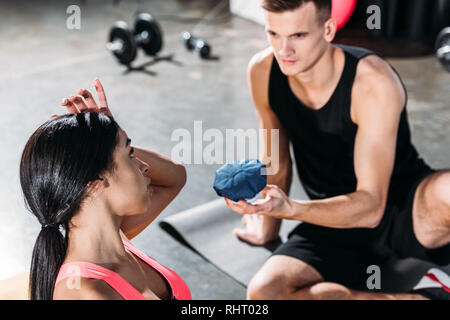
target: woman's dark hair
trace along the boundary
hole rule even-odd
[[[30,296],[32,300],[52,300],[56,278],[65,256],[68,242],[69,221],[80,208],[82,202],[88,194],[88,183],[99,179],[99,175],[105,172],[113,170],[113,153],[118,142],[118,125],[112,118],[100,113],[82,113],[64,115],[46,122],[35,131],[28,141],[23,152],[20,165],[20,181],[27,207],[36,217],[42,226],[33,250],[30,274]]]
[[[332,0],[263,0],[262,7],[266,10],[271,12],[280,13],[287,11],[291,11],[297,9],[303,5],[309,2],[313,2],[317,9],[319,21],[321,23],[323,23],[331,17]]]

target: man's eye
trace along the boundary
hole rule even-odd
[[[129,158],[134,158],[134,149],[133,146],[130,150],[129,156],[131,157]]]
[[[296,38],[300,38],[304,37],[304,34],[300,33],[296,34],[295,34],[291,37]]]

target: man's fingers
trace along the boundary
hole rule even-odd
[[[225,200],[227,204],[230,208],[231,209],[239,214],[252,214],[264,212],[270,208],[271,208],[270,199],[265,199],[260,201],[258,200],[254,202],[257,204],[250,204],[243,200],[241,200],[237,203],[233,203],[230,199],[225,198]]]
[[[269,201],[271,200],[267,197],[264,198],[255,200],[253,203],[252,201],[252,205],[257,205],[265,203],[268,201]]]
[[[265,196],[270,195],[274,195],[278,193],[278,190],[276,186],[272,185],[267,185],[261,190],[261,194]]]
[[[68,112],[72,114],[75,113],[79,113],[79,111],[75,106],[69,99],[66,98],[62,100],[61,105],[62,106],[66,108]]]
[[[252,205],[248,204],[246,201],[242,200],[236,203],[233,203],[230,199],[226,198],[224,198],[227,204],[230,208],[231,209],[239,214],[249,214],[254,213],[254,209]]]
[[[78,92],[79,95],[83,97],[86,102],[86,104],[88,108],[90,111],[99,112],[99,108],[92,95],[88,90],[84,89],[80,89]]]
[[[228,207],[232,210],[240,214],[241,214],[241,210],[240,207],[239,207],[229,199],[228,198],[224,198],[225,201]]]
[[[251,204],[244,200],[239,200],[236,205],[239,207],[244,214],[251,214],[256,213],[255,206]]]
[[[272,206],[271,201],[272,201],[270,197],[263,199],[259,199],[250,204],[245,201],[242,200],[238,202],[238,206],[247,214],[258,214],[263,213],[269,211]]]

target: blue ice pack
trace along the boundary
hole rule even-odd
[[[267,176],[262,174],[261,173],[261,169],[266,167],[266,165],[255,159],[247,159],[243,160],[238,160],[226,164],[216,171],[216,174],[213,187],[218,195],[229,199],[236,202],[240,200],[250,199],[256,196],[267,184]]]

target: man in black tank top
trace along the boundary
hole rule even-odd
[[[243,215],[244,229],[235,231],[238,237],[253,244],[261,245],[277,238],[282,218],[302,221],[290,234],[287,242],[281,245],[266,262],[250,282],[247,294],[249,299],[402,299],[449,298],[450,238],[450,170],[432,170],[419,156],[411,141],[406,108],[407,94],[400,77],[390,65],[372,52],[361,48],[331,44],[336,31],[336,21],[330,18],[331,0],[263,0],[266,16],[266,32],[271,46],[254,56],[250,63],[248,72],[250,90],[258,115],[261,129],[279,129],[279,141],[268,140],[261,153],[266,155],[272,143],[277,143],[279,150],[278,172],[268,176],[268,185],[263,191],[264,198],[251,205],[242,200],[236,204],[226,200],[231,209]],[[311,201],[294,200],[288,197],[292,175],[291,144],[301,182]],[[381,286],[368,287],[369,270],[375,266],[381,273]],[[434,289],[424,289],[424,276],[433,281]],[[261,161],[273,166],[265,156]]]

